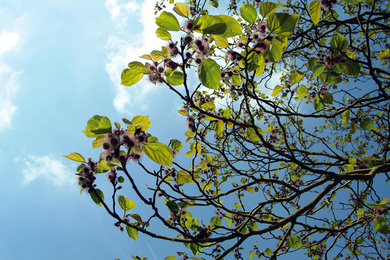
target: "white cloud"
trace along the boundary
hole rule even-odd
[[[14,115],[17,110],[17,108],[14,102],[16,95],[18,91],[19,87],[17,80],[17,76],[23,72],[16,72],[6,64],[0,61],[0,94],[1,92],[0,99],[0,130],[2,130],[11,127],[11,122]]]
[[[62,163],[60,159],[52,155],[47,155],[39,157],[37,156],[29,155],[25,158],[19,159],[21,158],[16,159],[16,163],[20,163],[23,165],[22,172],[24,176],[23,183],[28,184],[32,182],[37,179],[45,179],[50,182],[57,187],[66,186],[70,186],[75,183],[76,183],[75,179],[74,170],[68,166]]]
[[[147,109],[147,104],[146,99],[153,89],[155,91],[157,87],[147,82],[141,86],[132,87],[131,91],[120,84],[120,76],[123,69],[126,68],[128,63],[136,60],[140,61],[139,56],[150,52],[155,49],[160,49],[164,43],[156,37],[155,32],[157,28],[155,21],[154,10],[155,0],[145,0],[140,7],[133,2],[129,2],[120,4],[117,0],[106,0],[106,8],[110,13],[113,23],[116,24],[112,33],[108,39],[106,47],[108,59],[106,65],[106,69],[114,86],[116,91],[116,95],[113,102],[116,110],[122,113],[131,114],[132,108],[136,108]],[[134,29],[142,27],[142,31],[138,33],[134,33]],[[129,21],[130,13],[133,20]],[[138,17],[136,21],[134,17]]]
[[[19,34],[15,32],[10,32],[4,31],[0,33],[0,56],[5,53],[10,51],[16,48],[18,43],[20,42],[20,38]]]

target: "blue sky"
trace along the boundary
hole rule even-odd
[[[90,0],[76,1],[41,0],[34,1],[18,0],[0,0],[0,162],[1,166],[0,185],[1,212],[0,217],[0,259],[130,259],[130,255],[138,255],[152,259],[161,259],[175,248],[165,243],[140,236],[138,242],[133,241],[114,227],[112,219],[85,194],[80,195],[74,175],[76,164],[61,156],[78,151],[86,157],[96,156],[91,147],[91,140],[85,137],[82,132],[88,119],[96,114],[108,116],[114,121],[120,121],[124,117],[131,118],[136,115],[149,115],[153,122],[150,132],[164,142],[174,138],[182,139],[186,124],[177,111],[181,102],[161,86],[150,85],[145,81],[128,89],[120,85],[120,74],[129,62],[154,49],[159,49],[162,43],[155,37],[154,0],[136,1],[109,0],[103,1]],[[184,249],[179,244],[177,249]]]

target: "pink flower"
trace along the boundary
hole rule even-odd
[[[265,33],[267,28],[267,27],[265,22],[262,22],[258,24],[258,29],[260,33]]]

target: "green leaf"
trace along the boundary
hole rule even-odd
[[[83,156],[82,156],[78,153],[72,153],[66,156],[63,156],[71,160],[79,162],[85,162],[85,160]]]
[[[300,99],[306,96],[308,92],[308,90],[306,86],[304,85],[300,85],[302,86],[298,87],[297,92],[298,92],[298,96]]]
[[[165,260],[174,260],[178,259],[174,256],[169,256],[165,258],[163,259]]]
[[[368,131],[373,129],[374,127],[372,119],[368,117],[365,117],[361,120],[360,125],[364,130],[368,130]]]
[[[297,24],[299,20],[300,16],[299,14],[295,15],[290,15],[286,13],[272,13],[267,20],[267,26],[269,30],[273,33],[280,35],[284,35],[288,36],[292,34],[293,34],[294,31]]]
[[[148,116],[143,116],[137,115],[139,116],[135,116],[131,121],[131,122],[126,119],[123,119],[123,120],[128,126],[128,131],[132,132],[133,133],[138,129],[142,131],[146,131],[150,126],[151,125],[151,121],[148,118]]]
[[[283,54],[283,47],[281,43],[275,37],[273,40],[272,38],[272,43],[270,51],[268,53],[269,60],[272,62],[276,62],[276,61],[280,60]]]
[[[276,85],[271,95],[273,96],[277,96],[282,90],[283,89],[280,85]]]
[[[172,151],[168,146],[162,143],[144,143],[146,144],[142,145],[142,149],[149,158],[155,162],[161,165],[171,166],[173,160],[173,156]]]
[[[204,34],[213,34],[220,35],[224,33],[226,31],[227,27],[226,23],[219,17],[217,16],[209,15],[205,15],[196,19],[194,23],[194,29]]]
[[[266,247],[265,251],[264,251],[266,255],[272,255],[273,253],[271,249],[267,248]]]
[[[313,105],[315,110],[318,111],[322,109],[323,105],[321,100],[319,96],[317,94],[313,100]]]
[[[194,181],[190,178],[192,177],[188,175],[185,171],[181,170],[177,173],[176,179],[179,184],[181,184],[190,183]]]
[[[228,37],[232,37],[243,34],[242,33],[242,30],[240,25],[237,20],[230,16],[226,15],[218,15],[218,16],[226,25],[226,31],[219,36]]]
[[[135,202],[130,200],[125,197],[120,195],[119,197],[118,195],[118,202],[121,208],[125,211],[127,211],[135,207],[136,203]]]
[[[333,84],[337,84],[341,82],[342,80],[342,76],[336,73],[332,72],[324,72],[320,74],[320,80],[324,82],[325,83]]]
[[[247,130],[246,134],[249,139],[254,142],[257,142],[261,140],[259,136],[258,136],[255,131],[252,127],[248,127],[250,128],[247,128]],[[259,134],[262,134],[262,130],[258,127],[257,127]]]
[[[322,101],[327,104],[332,104],[333,102],[333,95],[331,93],[327,92],[326,94],[322,96]]]
[[[180,29],[180,25],[177,19],[173,14],[169,12],[163,11],[158,18],[157,16],[156,19],[156,24],[160,27],[169,31],[179,31]]]
[[[320,20],[321,14],[321,9],[320,2],[321,1],[315,0],[311,2],[309,6],[309,14],[313,23],[316,25],[317,25]]]
[[[170,143],[170,145],[172,149],[173,150],[177,151],[181,149],[183,146],[183,144],[181,143],[182,142],[176,139],[172,139]]]
[[[229,44],[226,38],[218,35],[216,35],[215,34],[214,39],[217,45],[223,48],[225,48],[229,47]]]
[[[272,14],[278,9],[282,6],[282,3],[265,2],[261,4],[260,9],[260,13],[263,17],[264,18]]]
[[[347,48],[349,44],[349,42],[347,38],[345,38],[342,34],[338,34],[332,38],[330,42],[331,48],[336,51],[341,51]]]
[[[348,110],[347,110],[343,113],[342,118],[342,124],[345,128],[348,124],[350,115],[350,111]]]
[[[313,71],[313,79],[319,76],[324,70],[326,66],[327,65],[320,64],[316,64],[315,66],[314,64]]]
[[[205,60],[198,67],[197,73],[199,78],[199,79],[204,86],[211,89],[218,89],[221,78],[220,68],[218,64],[213,60],[209,58]]]
[[[174,71],[171,75],[166,78],[167,82],[170,84],[174,86],[178,86],[183,84],[184,80],[184,74],[182,72],[178,71]]]
[[[163,53],[163,52],[155,50],[154,49],[151,53],[151,55],[154,61],[158,61],[165,58],[164,54]]]
[[[103,116],[96,115],[94,116],[88,120],[86,128],[84,132],[87,137],[96,137],[103,134],[110,133],[112,130],[111,122],[108,118]]]
[[[300,237],[296,236],[292,236],[287,239],[287,245],[292,248],[296,249],[300,249],[302,246],[302,241]]]
[[[221,134],[224,130],[224,123],[220,120],[216,120],[218,121],[215,121],[211,123],[212,127],[217,134]]]
[[[251,250],[249,253],[249,259],[252,259],[254,256],[254,252],[255,254],[254,250]]]
[[[156,33],[157,37],[161,39],[162,40],[166,41],[170,41],[172,38],[171,34],[166,30],[162,28],[158,27],[160,28],[157,28]]]
[[[177,204],[176,203],[172,201],[168,201],[166,204],[168,208],[173,214],[177,214],[179,212],[179,208]]]
[[[188,17],[190,13],[190,9],[188,5],[184,3],[176,3],[174,8],[173,9],[177,14],[183,17]]]
[[[90,195],[92,199],[98,206],[102,206],[103,205],[101,201],[99,200],[99,196],[103,202],[104,200],[104,196],[103,192],[99,189],[94,189],[94,191],[90,193]]]
[[[359,63],[351,61],[349,61],[343,64],[339,64],[339,66],[342,72],[348,75],[351,75],[355,77],[356,79],[359,76],[360,72],[360,67]]]
[[[137,230],[134,228],[127,226],[126,225],[126,229],[128,236],[136,241],[137,241],[138,235],[138,230]]]
[[[385,235],[387,235],[389,232],[389,226],[387,224],[387,218],[385,217],[381,217],[376,220],[373,220],[374,230],[375,230]]]
[[[246,4],[242,6],[241,5],[240,12],[241,16],[248,22],[252,24],[253,23],[256,21],[257,17],[257,11],[255,7],[251,4]]]
[[[293,73],[295,74],[290,74],[289,77],[289,82],[290,80],[291,84],[294,84],[300,81],[301,79],[302,81],[303,75],[301,74],[297,74]]]
[[[128,87],[133,85],[137,83],[144,75],[143,71],[144,71],[145,68],[143,64],[139,62],[135,61],[130,63],[129,64],[130,69],[127,68],[122,71],[121,78],[121,84]]]
[[[153,60],[152,59],[151,55],[147,54],[143,54],[145,55],[140,56],[140,58],[149,60]]]
[[[318,60],[318,58],[312,57],[308,60],[308,62],[309,68],[312,69],[314,67]]]

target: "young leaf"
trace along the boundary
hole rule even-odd
[[[167,82],[172,85],[174,86],[178,86],[183,84],[184,80],[184,74],[182,72],[178,71],[174,71],[171,75],[167,77]]]
[[[325,95],[322,96],[322,101],[327,104],[332,104],[333,102],[333,95],[331,93],[327,92],[326,91]]]
[[[300,237],[296,236],[292,236],[287,239],[287,245],[292,248],[296,249],[300,249],[302,246],[302,241]]]
[[[163,53],[163,52],[155,50],[154,49],[151,53],[151,55],[154,61],[158,61],[165,58],[164,54]]]
[[[171,36],[171,34],[165,29],[159,27],[159,28],[156,29],[156,36],[161,39],[167,41],[172,39]]]
[[[348,124],[350,115],[350,111],[348,110],[347,110],[343,113],[342,118],[342,124],[345,128]]]
[[[302,81],[303,76],[302,74],[298,74],[294,73],[295,74],[290,74],[289,77],[289,82],[290,80],[291,84],[294,84],[300,81],[301,79]]]
[[[129,210],[135,207],[136,203],[135,202],[128,199],[123,196],[119,195],[121,196],[118,196],[118,202],[121,208],[125,211]]]
[[[271,48],[269,53],[268,51],[268,56],[270,61],[272,62],[276,62],[276,61],[280,60],[283,54],[283,48],[281,43],[275,37],[273,40],[272,38],[272,43]]]
[[[128,236],[136,241],[138,237],[138,230],[137,230],[134,228],[127,226],[126,225],[126,229]]]
[[[257,17],[257,11],[255,7],[251,4],[246,4],[242,6],[241,5],[240,12],[241,16],[248,22],[252,24],[253,23],[256,21]]]
[[[319,96],[318,95],[314,98],[313,103],[314,109],[317,111],[321,110],[323,106],[322,102]]]
[[[204,86],[211,89],[218,89],[219,87],[220,82],[221,78],[220,68],[218,64],[213,60],[209,58],[205,60],[204,59],[203,63],[198,66],[197,74],[198,74],[199,79]]]
[[[102,206],[103,205],[101,201],[99,200],[99,196],[101,200],[104,201],[104,196],[103,192],[99,189],[93,189],[95,190],[91,192],[90,195],[92,199],[98,206]]]
[[[278,9],[282,6],[282,3],[265,2],[261,4],[260,9],[260,13],[263,17],[264,18],[272,14]]]
[[[273,96],[277,96],[282,90],[283,89],[280,85],[276,85],[271,95]]]
[[[226,38],[221,36],[216,35],[215,34],[214,39],[217,45],[223,48],[225,48],[229,47],[229,44]]]
[[[311,2],[309,6],[309,14],[313,23],[316,25],[317,25],[320,19],[321,15],[321,10],[320,1],[316,0],[315,0]]]
[[[170,145],[172,149],[173,150],[177,151],[181,149],[183,146],[183,145],[180,141],[176,139],[172,139],[170,143]]]
[[[163,259],[165,260],[174,260],[178,259],[174,256],[169,256],[165,258]]]
[[[298,92],[298,96],[300,99],[306,96],[308,92],[308,90],[306,86],[304,85],[300,85],[302,86],[298,87],[297,92]]]
[[[108,118],[103,116],[96,115],[94,116],[88,120],[86,128],[84,132],[87,137],[96,137],[103,134],[110,133],[112,130],[111,122]]]
[[[143,71],[145,68],[143,64],[139,62],[136,61],[134,62],[129,63],[129,69],[127,69],[127,68],[122,71],[121,78],[121,84],[128,87],[133,85],[139,81],[144,75]]]
[[[74,161],[81,162],[85,162],[85,160],[83,156],[82,156],[78,153],[72,153],[66,156],[63,156]]]
[[[177,19],[173,14],[169,12],[163,11],[158,18],[157,16],[156,19],[156,24],[160,27],[169,31],[179,31],[180,29],[180,25]]]
[[[183,17],[188,17],[190,13],[190,9],[188,5],[184,3],[176,3],[174,8],[173,9],[177,14]]]
[[[142,147],[142,149],[149,158],[155,162],[161,165],[171,166],[173,160],[173,156],[172,151],[168,146],[162,143],[145,143]]]

